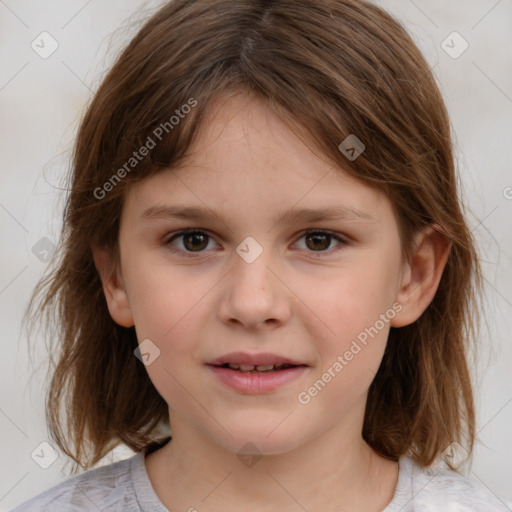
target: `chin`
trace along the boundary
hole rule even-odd
[[[287,453],[293,450],[305,442],[306,440],[282,426],[275,428],[280,422],[274,423],[273,429],[264,428],[248,428],[246,419],[246,424],[237,429],[233,426],[226,429],[232,434],[232,437],[224,432],[220,438],[216,436],[213,440],[224,448],[231,451],[240,456],[245,455],[261,456],[266,455],[278,455]],[[254,422],[255,427],[257,426],[257,422]]]

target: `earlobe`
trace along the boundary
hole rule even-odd
[[[437,291],[451,248],[451,243],[439,225],[434,225],[426,228],[416,235],[413,255],[410,262],[404,264],[400,286],[396,301],[402,305],[401,311],[395,315],[390,324],[393,327],[401,327],[411,324],[421,316],[433,299]]]
[[[123,280],[119,267],[115,262],[110,251],[96,244],[91,244],[91,248],[95,265],[101,280],[104,293],[110,314],[113,320],[118,324],[124,327],[132,327],[134,324],[134,320]]]

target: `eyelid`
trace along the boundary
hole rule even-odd
[[[340,234],[327,229],[317,228],[310,228],[300,232],[297,236],[297,241],[311,233],[319,233],[327,235],[334,239],[338,242],[338,245],[333,248],[323,251],[310,251],[304,250],[309,256],[315,258],[330,255],[344,248],[349,243],[349,237]],[[168,234],[163,238],[162,245],[166,246],[171,252],[181,254],[185,257],[192,257],[192,258],[204,256],[209,251],[192,252],[194,251],[186,251],[179,249],[170,246],[170,241],[174,238],[178,238],[189,233],[205,233],[210,239],[215,240],[215,237],[209,230],[201,228],[192,228],[188,227]]]

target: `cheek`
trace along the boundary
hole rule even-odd
[[[376,284],[384,284],[368,280],[368,273],[352,273],[350,279],[342,280],[337,284],[332,283],[325,291],[323,298],[310,307],[323,321],[311,317],[311,335],[314,340],[319,359],[319,366],[310,384],[311,388],[302,390],[309,395],[310,390],[313,396],[317,393],[323,395],[321,399],[315,402],[321,416],[343,415],[362,399],[374,379],[382,360],[386,346],[389,332],[392,309],[385,288],[377,289]]]
[[[150,379],[157,390],[167,403],[177,410],[185,410],[189,405],[190,397],[182,391],[187,376],[193,373],[198,358],[199,342],[202,337],[200,331],[205,320],[201,314],[205,307],[205,297],[211,286],[198,278],[194,281],[189,274],[181,273],[165,265],[150,265],[151,272],[143,271],[140,265],[126,270],[130,275],[130,300],[135,323],[135,328],[139,342],[148,339],[156,345],[158,355],[146,368]]]
[[[182,391],[177,380],[181,381],[203,361],[204,353],[204,343],[208,338],[208,320],[217,302],[212,292],[218,280],[218,276],[209,274],[203,271],[194,273],[190,267],[186,269],[171,266],[167,263],[158,264],[154,263],[145,267],[152,270],[144,271],[142,265],[130,267],[130,300],[135,323],[135,328],[139,342],[148,338],[158,347],[159,355],[155,362],[147,367],[148,373],[155,386],[165,399],[175,396],[179,396]]]
[[[308,317],[307,327],[315,341],[323,370],[331,369],[337,376],[338,382],[345,381],[344,386],[357,386],[371,381],[380,364],[385,349],[391,321],[394,315],[392,307],[394,296],[394,273],[391,260],[362,258],[359,262],[339,270],[337,277],[333,277],[317,280],[318,285],[313,289],[310,281],[303,281],[300,296],[306,297],[303,320]],[[338,360],[338,356],[342,357],[343,370],[336,372],[333,366]],[[381,261],[387,261],[388,265],[384,265]]]
[[[145,337],[153,336],[165,343],[180,330],[197,325],[197,321],[194,317],[201,309],[201,302],[213,285],[198,274],[195,278],[192,272],[180,271],[179,267],[174,268],[169,264],[160,264],[153,262],[147,265],[133,265],[125,270],[130,284],[129,299],[137,329]],[[137,262],[137,257],[132,259]]]
[[[316,281],[313,288],[310,278],[303,282],[300,291],[300,296],[305,298],[304,303],[325,325],[326,331],[337,336],[350,337],[355,335],[364,328],[374,324],[377,319],[391,307],[393,302],[395,281],[393,277],[393,270],[370,260],[360,265],[353,265]]]

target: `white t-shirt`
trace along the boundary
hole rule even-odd
[[[93,469],[72,477],[16,507],[12,512],[76,512],[80,511],[103,512],[172,512],[162,504],[152,486],[146,470],[144,452],[140,452],[127,459]],[[421,468],[411,458],[403,456],[399,460],[399,474],[397,486],[392,500],[382,512],[511,512],[512,507],[479,481],[468,478],[450,470],[437,467]],[[201,510],[199,498],[196,509],[193,503],[188,511]]]

